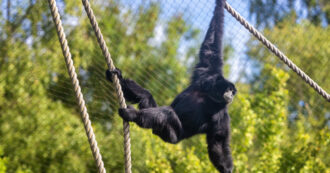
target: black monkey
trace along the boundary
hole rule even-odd
[[[170,106],[166,106],[158,107],[150,92],[140,86],[133,80],[123,78],[119,69],[112,71],[107,71],[107,78],[111,81],[113,75],[117,75],[120,80],[125,98],[130,102],[139,104],[139,111],[130,106],[126,109],[119,109],[120,116],[125,120],[133,122],[144,128],[151,128],[152,132],[167,142],[175,144],[182,140],[197,134],[203,133],[207,134],[208,151],[210,159],[217,169],[222,173],[228,173],[232,172],[233,165],[229,143],[230,143],[230,118],[228,114],[227,107],[236,93],[235,85],[224,78],[222,70],[223,66],[223,57],[222,46],[224,18],[224,6],[225,0],[216,0],[216,5],[213,17],[205,38],[201,46],[199,54],[200,61],[195,67],[190,85],[181,93],[176,97]]]

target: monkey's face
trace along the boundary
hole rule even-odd
[[[236,93],[236,91],[229,88],[224,92],[223,97],[224,101],[225,100],[227,104],[230,104],[233,100]]]
[[[232,102],[235,95],[237,91],[235,87],[231,82],[224,80],[218,82],[217,83],[214,88],[213,87],[210,93],[209,92],[209,97],[214,101],[219,103],[223,103],[228,104]]]

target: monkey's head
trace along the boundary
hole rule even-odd
[[[232,102],[237,91],[235,85],[230,82],[226,80],[219,80],[218,82],[217,80],[215,87],[212,88],[208,94],[210,98],[214,101],[219,103],[223,103],[228,104]]]

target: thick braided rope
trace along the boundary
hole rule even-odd
[[[76,74],[68,44],[66,38],[62,25],[62,24],[58,10],[55,0],[48,0],[54,22],[55,23],[58,36],[61,46],[63,55],[65,58],[65,60],[69,75],[71,79],[72,84],[73,84],[77,101],[78,101],[80,113],[84,126],[88,139],[92,152],[92,153],[97,165],[99,173],[106,173],[102,159],[97,143],[89,117],[81,89],[79,84],[79,80],[77,78],[77,74]]]
[[[82,0],[84,7],[89,19],[94,31],[98,41],[100,47],[107,63],[108,69],[112,70],[116,70],[112,60],[111,55],[108,49],[105,41],[102,34],[92,9],[89,4],[88,0]],[[125,162],[125,173],[131,173],[131,157],[130,144],[129,123],[125,121],[123,122],[124,130],[124,142]],[[126,108],[127,106],[125,102],[125,100],[118,77],[114,74],[113,79],[120,105],[121,108]]]
[[[250,24],[236,11],[226,2],[225,7],[228,12],[246,28],[251,33],[260,41],[272,52],[289,67],[295,72],[307,83],[329,102],[330,102],[330,95],[323,89],[314,81],[298,67],[283,53],[274,45],[268,40]]]

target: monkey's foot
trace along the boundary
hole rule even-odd
[[[119,114],[124,120],[129,121],[134,121],[137,117],[137,110],[132,106],[128,105],[128,107],[126,108],[119,108]]]
[[[229,167],[229,165],[225,166],[226,165],[220,166],[220,170],[218,170],[222,173],[233,173],[233,166],[230,165],[232,165],[231,162]]]

